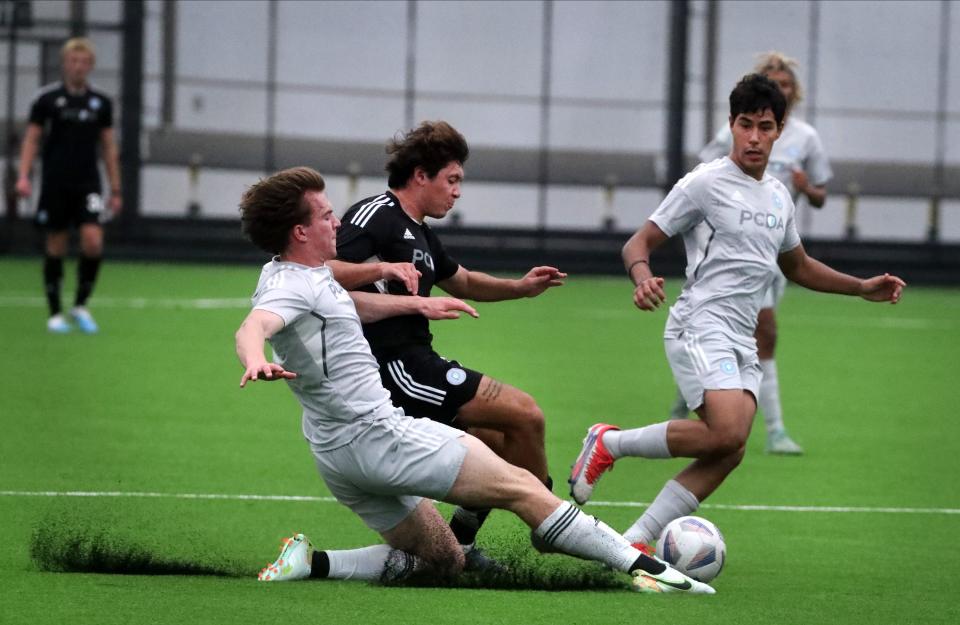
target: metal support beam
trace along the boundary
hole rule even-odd
[[[143,106],[142,92],[143,82],[145,0],[126,0],[123,5],[122,72],[122,107],[120,165],[124,210],[121,214],[121,226],[125,235],[132,231],[140,212],[140,189],[142,112]]]
[[[266,143],[264,153],[264,171],[266,175],[272,175],[276,169],[276,125],[277,59],[278,1],[272,0],[268,4],[267,60],[266,95]]]
[[[176,88],[176,74],[177,52],[176,45],[178,5],[178,0],[164,0],[163,6],[162,41],[162,74],[161,97],[161,121],[164,127],[172,127],[175,122]]]
[[[666,194],[685,173],[684,150],[684,129],[686,106],[686,77],[689,4],[688,0],[671,0],[670,9],[668,87],[666,154],[667,165],[666,178],[663,182],[663,189]]]
[[[540,105],[540,142],[538,158],[538,184],[537,225],[538,229],[545,229],[547,222],[547,196],[550,179],[550,154],[549,150],[550,132],[550,109],[551,105],[552,69],[553,0],[546,0],[543,5],[542,46]]]
[[[718,0],[707,0],[705,27],[704,74],[704,136],[703,145],[707,144],[713,139],[714,133],[713,117],[715,106],[716,71],[718,52],[718,24],[719,4]]]
[[[404,116],[405,127],[410,130],[415,126],[416,78],[416,53],[417,31],[417,0],[407,0],[407,29],[404,102],[405,107]]]

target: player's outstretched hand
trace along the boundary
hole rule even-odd
[[[19,197],[27,198],[30,197],[32,190],[32,185],[30,179],[26,177],[18,178],[15,184],[15,190]]]
[[[420,300],[420,313],[431,320],[454,319],[459,318],[462,311],[475,318],[479,316],[476,310],[471,306],[459,299],[452,297],[421,297]]]
[[[663,290],[664,279],[661,277],[652,277],[644,280],[639,283],[634,290],[633,299],[636,306],[642,310],[651,311],[655,310],[666,300],[666,296]]]
[[[564,285],[563,280],[567,277],[566,273],[561,272],[556,268],[548,266],[540,266],[532,268],[519,282],[520,292],[524,297],[534,297],[539,295],[549,288]]]
[[[892,304],[896,304],[900,300],[903,289],[906,285],[905,281],[896,276],[892,276],[886,273],[862,281],[861,285],[860,296],[869,301],[880,302],[888,301]]]
[[[381,276],[383,279],[402,282],[407,290],[411,294],[416,295],[418,291],[418,284],[421,274],[412,263],[382,263]]]
[[[277,364],[264,362],[258,365],[252,365],[245,370],[240,382],[240,387],[243,388],[248,381],[255,381],[262,379],[265,381],[273,381],[283,379],[292,379],[297,377],[297,374],[286,370],[281,366]]]

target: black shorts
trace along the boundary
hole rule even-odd
[[[36,217],[37,225],[49,231],[60,231],[88,223],[99,224],[105,208],[103,198],[98,187],[67,187],[50,184],[42,186]]]
[[[401,408],[411,417],[424,417],[462,429],[456,421],[458,410],[475,396],[483,374],[461,366],[458,362],[444,359],[428,347],[411,349],[396,357],[379,360],[381,380],[391,394],[393,404]]]

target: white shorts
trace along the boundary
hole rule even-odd
[[[762,300],[761,308],[776,308],[784,296],[787,283],[787,279],[782,272],[778,270],[775,274],[775,278],[769,287],[764,292]]]
[[[690,410],[695,410],[703,404],[705,390],[743,389],[752,393],[756,399],[762,374],[753,337],[739,341],[721,332],[711,332],[699,334],[684,331],[677,338],[665,337],[664,342],[667,358],[673,372],[676,383]]]
[[[385,418],[357,424],[360,433],[347,445],[326,451],[312,450],[322,478],[336,499],[351,509],[374,531],[383,532],[394,528],[414,510],[422,498],[444,499],[455,482],[467,452],[467,447],[458,441],[464,432],[426,418],[412,418],[397,409]]]

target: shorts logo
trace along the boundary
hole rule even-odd
[[[101,195],[97,193],[91,193],[86,196],[86,203],[87,211],[94,213],[98,213],[102,211],[104,206]]]
[[[727,375],[734,374],[737,370],[736,366],[732,360],[728,359],[724,359],[719,362],[719,367],[722,372]]]
[[[446,373],[446,379],[448,383],[454,386],[457,386],[461,384],[466,380],[467,376],[466,372],[463,369],[454,367],[449,369]]]

